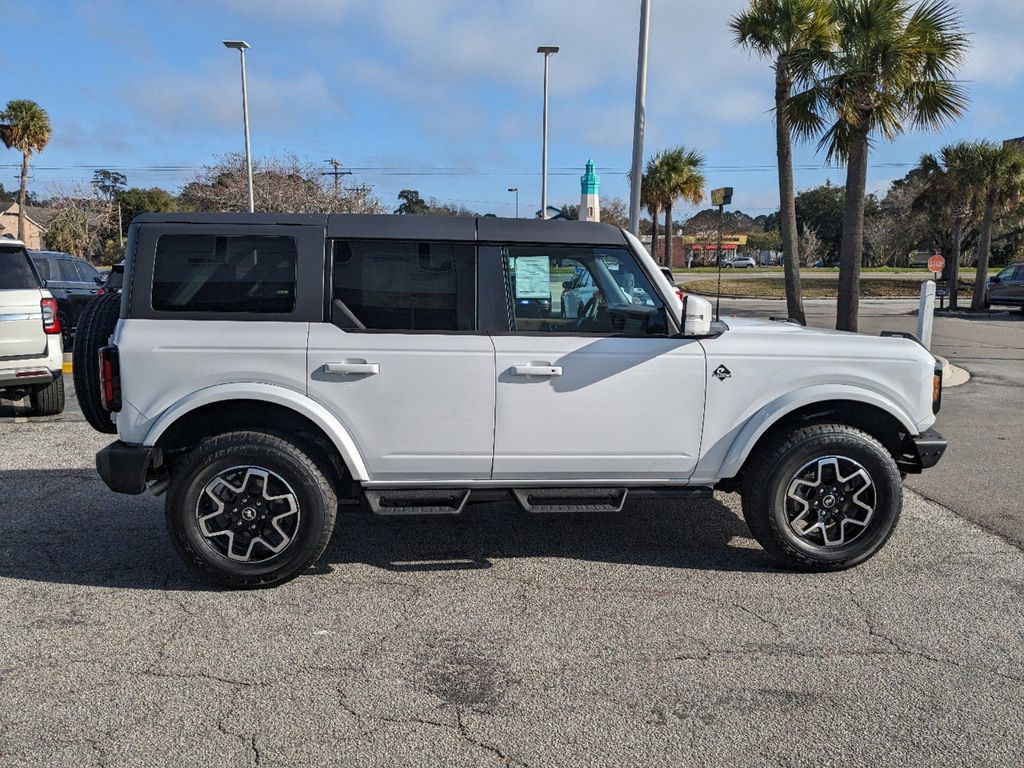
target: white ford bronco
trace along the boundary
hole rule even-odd
[[[618,511],[637,498],[707,498],[714,489],[741,492],[747,525],[771,557],[784,566],[827,571],[859,564],[876,553],[892,533],[901,510],[901,476],[935,465],[947,444],[932,428],[940,403],[941,373],[932,356],[910,336],[877,337],[813,330],[787,322],[712,319],[710,302],[692,295],[683,301],[635,237],[611,226],[582,222],[400,216],[181,213],[140,216],[130,227],[122,289],[97,298],[79,323],[74,372],[84,414],[93,426],[120,438],[97,455],[98,472],[114,492],[166,494],[166,522],[173,543],[189,564],[225,585],[247,587],[278,584],[309,569],[326,548],[340,502],[359,502],[377,515],[459,514],[471,503],[511,498],[527,513]],[[561,301],[585,272],[594,287],[584,301]]]

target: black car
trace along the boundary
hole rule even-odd
[[[102,273],[86,260],[59,251],[29,251],[40,277],[45,281],[45,286],[57,301],[65,347],[69,345],[80,315],[85,307],[99,291],[103,278]]]

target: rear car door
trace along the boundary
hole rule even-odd
[[[477,332],[477,260],[475,243],[374,239],[336,239],[330,242],[329,322],[311,323],[307,364],[310,396],[330,409],[352,434],[373,482],[422,483],[489,478],[491,470],[494,416],[494,348],[488,335]]]
[[[632,253],[625,247],[532,246],[508,245],[500,248],[505,278],[509,328],[493,336],[496,352],[497,390],[493,478],[510,481],[553,480],[684,482],[693,471],[699,454],[705,394],[705,354],[697,340],[671,336],[665,303]],[[579,269],[587,270],[596,290],[577,316],[523,317],[518,311],[520,297],[548,296],[553,307],[559,307],[564,277]]]

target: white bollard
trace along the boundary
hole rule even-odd
[[[925,348],[930,350],[934,315],[936,285],[933,280],[922,281],[920,298],[917,331],[917,336]]]

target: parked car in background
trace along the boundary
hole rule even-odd
[[[986,295],[985,304],[986,308],[992,305],[1005,305],[1021,307],[1024,312],[1024,262],[1007,266],[996,275],[990,277],[986,286]]]
[[[814,268],[828,268],[834,266],[825,259],[819,258],[810,265]]]
[[[727,260],[723,262],[723,267],[728,268],[753,268],[757,266],[756,262],[752,257],[744,256],[740,256]]]
[[[39,415],[54,415],[64,409],[63,354],[58,305],[51,293],[42,287],[42,282],[24,245],[19,241],[4,239],[0,241],[0,397],[15,400],[28,396],[33,410]]]
[[[57,301],[62,331],[64,346],[69,348],[81,314],[85,307],[99,291],[99,284],[103,279],[102,273],[86,260],[59,251],[30,251],[36,270],[47,288]]]

